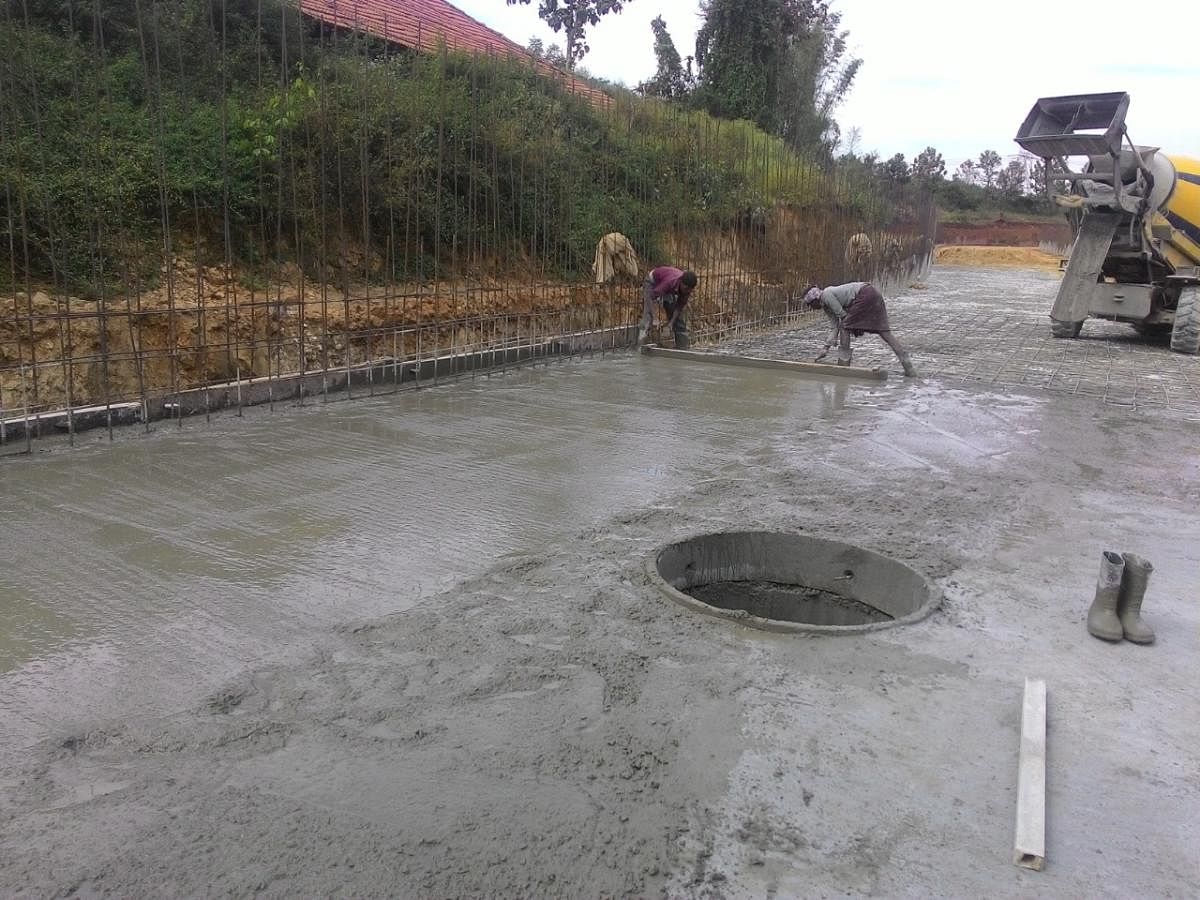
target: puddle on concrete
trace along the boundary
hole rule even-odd
[[[64,644],[76,636],[78,630],[73,619],[63,613],[34,602],[29,597],[0,584],[0,673],[41,656],[49,648]]]

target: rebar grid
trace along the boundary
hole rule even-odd
[[[936,214],[928,195],[804,158],[762,132],[560,75],[515,49],[457,53],[434,23],[380,20],[349,6],[255,0],[68,0],[60,12],[10,0],[0,3],[0,87],[0,236],[6,264],[0,274],[0,446],[24,452],[41,433],[122,424],[211,413],[218,408],[348,398],[568,356],[631,347],[641,310],[640,279],[655,264],[677,264],[701,275],[689,323],[696,340],[718,340],[795,320],[794,299],[808,284],[852,276],[903,279],[927,260]],[[591,251],[609,230],[626,233],[642,256],[640,277],[608,286],[591,283]],[[124,162],[115,147],[142,154],[145,196],[107,177]],[[856,232],[868,233],[879,252],[850,273],[845,241]],[[71,158],[79,183],[51,179],[63,137],[80,140]],[[63,32],[72,35],[67,69],[46,69],[46,52]],[[527,130],[521,104],[540,103],[548,133]]]
[[[1050,334],[1046,310],[1036,311],[1039,304],[1048,307],[1053,298],[1053,282],[1021,271],[993,272],[937,268],[921,289],[901,288],[887,306],[894,333],[912,356],[921,375],[945,384],[979,384],[1019,390],[1034,389],[1092,399],[1109,406],[1136,410],[1159,409],[1186,421],[1200,421],[1200,358],[1171,353],[1164,340],[1151,340],[1137,334],[1129,325],[1089,318],[1078,340],[1054,339]],[[823,347],[828,325],[823,320],[786,331],[722,343],[721,351],[809,360]],[[874,336],[865,335],[853,341],[855,365],[899,368],[891,351]]]

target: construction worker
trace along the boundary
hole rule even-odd
[[[698,280],[694,272],[667,266],[660,266],[651,270],[643,285],[643,314],[638,337],[639,345],[646,342],[650,326],[654,323],[655,306],[661,305],[668,318],[668,328],[674,334],[674,346],[678,349],[685,349],[690,345],[685,309]]]
[[[805,305],[810,309],[822,308],[831,321],[832,332],[823,352],[817,356],[815,361],[822,361],[834,344],[838,344],[838,365],[850,365],[852,357],[851,336],[860,336],[865,333],[875,333],[893,350],[900,362],[906,377],[914,377],[916,373],[909,357],[892,333],[883,297],[873,285],[867,282],[853,282],[822,289],[813,285],[804,296]]]

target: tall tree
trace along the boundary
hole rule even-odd
[[[1045,160],[1036,157],[1031,164],[1029,179],[1027,185],[1028,193],[1032,196],[1038,196],[1044,194],[1046,189],[1046,183],[1047,169]]]
[[[989,149],[982,152],[978,160],[978,169],[985,189],[989,190],[994,186],[996,177],[1002,162],[1001,158],[997,152]]]
[[[667,29],[665,20],[660,15],[650,23],[654,39],[654,51],[657,62],[657,70],[654,77],[640,85],[640,89],[645,95],[669,98],[678,98],[686,95],[689,89],[688,79],[683,67],[682,60]]]
[[[840,28],[841,16],[822,5],[815,5],[808,20],[801,19],[788,47],[780,79],[777,117],[778,133],[794,146],[817,149],[831,156],[841,138],[834,116],[836,109],[846,97],[863,61],[848,55],[848,32]]]
[[[914,179],[927,183],[944,179],[946,172],[945,163],[941,154],[930,145],[922,151],[914,160],[912,167],[912,175]]]
[[[696,59],[699,70],[701,100],[711,113],[726,118],[748,119],[764,126],[771,120],[775,90],[786,44],[783,31],[792,21],[785,14],[785,0],[710,0],[702,8],[705,20],[696,37]]]
[[[954,180],[973,185],[978,183],[979,179],[979,170],[977,165],[974,160],[968,159],[959,164],[954,176]]]
[[[578,62],[591,49],[586,42],[586,29],[599,23],[602,17],[611,12],[620,12],[629,0],[539,0],[538,15],[556,32],[564,32],[567,68],[574,69]],[[508,5],[528,5],[534,0],[505,0]]]
[[[770,132],[784,136],[795,144],[820,143],[830,147],[837,141],[831,113],[850,88],[861,61],[846,58],[847,34],[840,29],[840,17],[829,10],[829,0],[708,0],[703,7],[704,22],[697,36],[698,98],[710,112],[721,117],[749,119]]]
[[[841,158],[846,159],[851,159],[856,158],[861,145],[861,129],[857,126],[852,126],[844,137],[840,137],[839,143],[842,150]]]
[[[996,175],[996,186],[1006,199],[1014,200],[1025,193],[1028,179],[1028,173],[1024,162],[1019,159],[1013,159],[1002,169]]]
[[[558,44],[553,43],[546,47],[540,38],[532,37],[526,47],[531,54],[559,68],[569,68],[567,58]]]
[[[903,153],[897,153],[880,166],[880,174],[887,181],[895,185],[903,184],[910,180],[910,171]]]

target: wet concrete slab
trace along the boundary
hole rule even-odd
[[[894,332],[911,352],[921,374],[948,385],[970,385],[1022,391],[1032,389],[1098,400],[1105,405],[1135,409],[1169,408],[1176,417],[1200,423],[1200,358],[1171,353],[1167,334],[1147,339],[1127,324],[1089,318],[1077,340],[1060,340],[1050,336],[1048,313],[1062,276],[1056,271],[997,269],[937,268],[926,283],[900,287],[888,299]],[[810,360],[821,350],[828,335],[828,327],[813,328],[750,336],[724,343],[724,352]],[[855,339],[855,366],[886,366],[896,378],[901,370],[888,348],[873,335]]]
[[[86,447],[11,461],[2,472],[0,558],[17,561],[0,590],[0,669],[9,670],[5,706],[33,719],[101,710],[107,697],[131,697],[165,712],[177,701],[178,684],[211,683],[327,625],[401,610],[512,553],[544,544],[618,511],[653,505],[688,483],[703,459],[736,453],[754,430],[812,418],[826,402],[824,385],[766,373],[683,376],[672,364],[626,356],[605,360],[563,362],[391,397],[225,417],[212,424],[161,425],[149,436],[131,428],[113,446],[96,434]],[[67,672],[54,704],[17,704],[28,681],[35,699],[47,688],[47,659]]]
[[[1051,390],[943,378],[858,384],[628,356],[560,363],[386,398],[247,415],[16,460],[0,469],[1,553],[9,565],[0,590],[0,883],[34,896],[77,893],[434,896],[1187,895],[1196,882],[1200,824],[1196,684],[1200,676],[1200,469],[1193,422],[1170,405],[1130,408]],[[693,614],[663,599],[646,580],[645,561],[665,543],[736,528],[794,531],[859,544],[910,565],[944,591],[943,608],[921,623],[875,634],[829,638],[766,634]],[[1046,678],[1049,696],[1047,869],[1037,874],[1011,865],[1022,686],[1025,676]],[[1096,642],[1082,627],[1104,548],[1141,553],[1156,565],[1143,612],[1159,637],[1152,647]],[[919,302],[993,305],[998,280],[976,297],[961,279],[936,270]],[[891,313],[928,369],[938,362],[907,297]],[[810,331],[748,341],[755,350],[808,346]],[[1028,273],[1006,272],[1009,292],[1028,291]]]

